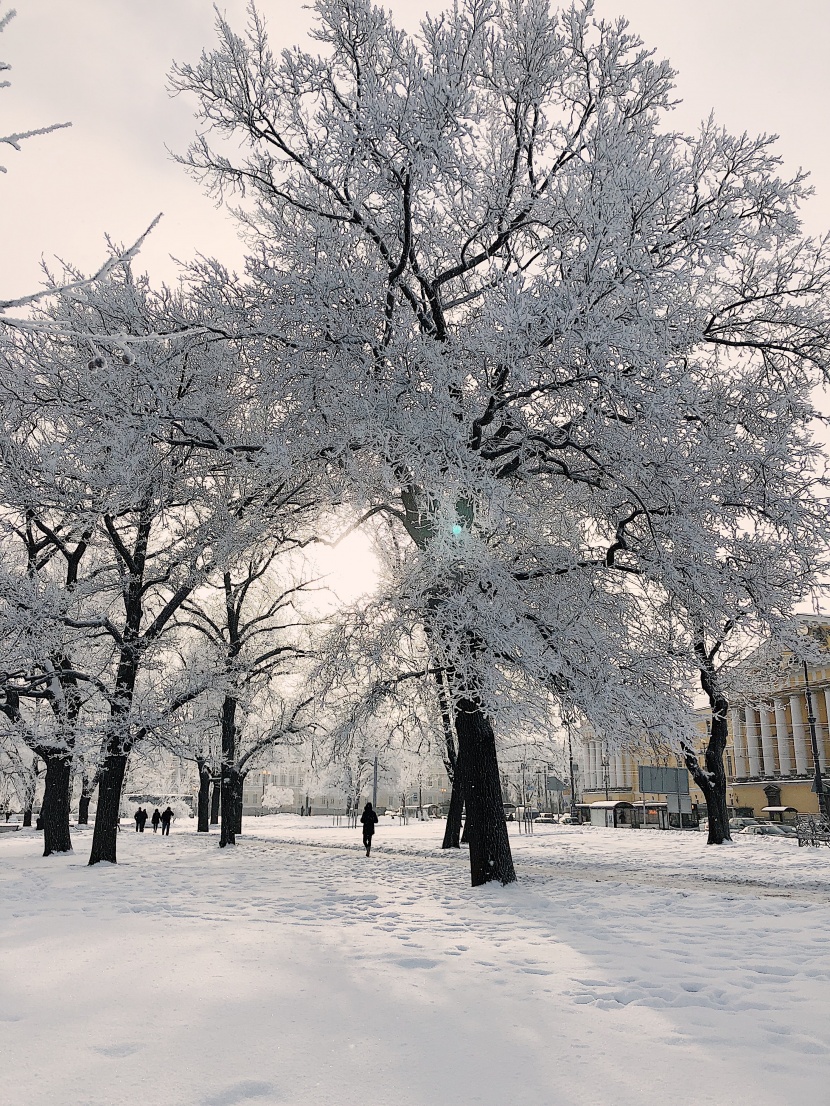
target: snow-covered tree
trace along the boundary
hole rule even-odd
[[[269,784],[263,793],[262,800],[263,807],[268,808],[278,808],[284,805],[293,805],[294,799],[294,793],[291,788],[274,784]]]
[[[686,483],[703,468],[698,422],[710,384],[752,367],[785,380],[815,380],[827,367],[828,244],[802,239],[797,210],[809,192],[803,175],[783,180],[769,137],[732,136],[708,119],[694,136],[662,128],[674,95],[672,70],[651,56],[622,21],[597,22],[589,2],[554,12],[541,0],[467,0],[408,35],[366,0],[318,0],[315,34],[323,53],[271,52],[263,20],[253,8],[243,36],[219,19],[219,45],[196,64],[175,67],[174,87],[197,95],[204,131],[183,161],[217,193],[241,193],[246,231],[257,239],[247,286],[234,291],[248,307],[222,302],[240,340],[259,350],[258,404],[292,410],[298,440],[361,512],[384,513],[410,542],[399,576],[407,610],[424,637],[425,655],[445,673],[464,772],[473,883],[515,878],[502,813],[493,721],[540,688],[583,713],[600,731],[620,723],[682,729],[688,711],[670,687],[678,665],[654,649],[648,621],[657,597],[674,584],[678,533],[697,564],[716,563],[721,535],[699,496],[685,497]],[[693,580],[697,606],[713,624],[724,608],[715,575]],[[209,131],[235,140],[214,151]],[[713,466],[733,462],[720,450],[707,457]]]
[[[46,134],[71,126],[70,122],[49,125],[35,129],[0,136],[0,145],[7,145],[16,151],[20,151],[22,142],[30,138]],[[0,34],[4,31],[17,13],[14,9],[8,9],[4,11],[0,10]],[[0,61],[0,73],[9,72],[12,68],[9,63]],[[6,80],[0,80],[0,89],[8,87],[10,82]],[[4,165],[0,165],[0,173],[4,173],[8,170]]]
[[[199,634],[211,656],[215,673],[208,694],[219,720],[222,791],[221,847],[232,844],[241,828],[242,797],[245,775],[268,760],[276,746],[297,744],[311,733],[315,717],[304,685],[303,660],[311,655],[313,617],[303,606],[303,599],[314,586],[291,572],[290,557],[308,538],[299,529],[311,503],[304,485],[285,488],[281,500],[269,495],[269,535],[241,550],[208,580],[214,587],[205,586],[184,603],[176,626]]]
[[[165,290],[156,293],[124,267],[107,281],[56,286],[51,303],[36,315],[37,326],[6,340],[8,372],[0,385],[3,395],[3,451],[7,469],[24,482],[32,470],[38,479],[28,511],[40,561],[4,583],[4,602],[17,614],[17,633],[3,643],[29,659],[6,681],[5,696],[42,694],[46,657],[72,657],[52,691],[75,679],[94,692],[84,709],[95,712],[100,739],[98,807],[90,862],[115,859],[120,794],[130,749],[205,688],[201,681],[167,663],[164,638],[179,607],[204,578],[223,532],[225,506],[210,493],[210,477],[194,449],[161,443],[160,427],[176,403],[226,402],[215,387],[227,351],[198,337],[184,321],[182,301]],[[45,571],[62,559],[68,565],[83,545],[85,576],[57,590]]]

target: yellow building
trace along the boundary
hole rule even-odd
[[[804,665],[787,654],[769,658],[760,652],[732,676],[729,693],[728,740],[725,765],[728,783],[727,802],[732,811],[766,817],[768,807],[790,807],[801,813],[818,813],[818,799],[814,788],[814,737],[825,792],[830,795],[827,766],[830,755],[830,618],[799,616],[798,623],[827,653],[827,664],[808,664],[805,677]],[[640,746],[621,749],[584,727],[575,746],[578,775],[577,791],[583,803],[607,800],[623,800],[634,803],[666,797],[641,794],[638,789],[638,767],[645,764],[683,766],[678,755],[644,741]],[[708,734],[708,709],[698,710],[701,756]],[[703,796],[690,779],[690,800],[705,809]]]
[[[618,749],[586,728],[577,744],[577,757],[578,773],[577,790],[583,803],[589,804],[594,802],[608,800],[626,801],[637,804],[645,802],[664,802],[667,796],[640,792],[638,768],[642,765],[656,765],[672,767],[683,767],[683,760],[673,752],[650,742]],[[691,802],[704,810],[706,801],[690,777],[689,786]]]
[[[804,664],[787,655],[781,656],[776,663],[760,667],[750,662],[739,674],[730,693],[728,769],[730,803],[736,808],[752,809],[758,817],[765,807],[784,806],[805,813],[818,813],[818,798],[814,789],[815,769],[814,744],[817,752],[825,792],[830,793],[830,782],[826,779],[830,740],[830,621],[822,617],[800,616],[798,620],[802,628],[828,652],[826,664]]]

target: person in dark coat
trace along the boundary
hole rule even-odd
[[[139,825],[139,830],[142,834],[144,832],[146,823],[148,818],[148,814],[145,808],[141,808],[140,812],[141,818]]]
[[[140,832],[142,808],[139,806],[136,811],[134,815],[135,825],[136,832]]]
[[[159,824],[161,820],[161,815],[157,807],[154,812],[151,818],[151,822],[153,827],[153,832],[156,833],[158,829]]]
[[[162,830],[162,835],[169,835],[171,821],[174,817],[174,813],[169,806],[161,814],[160,818]]]
[[[374,835],[374,828],[378,821],[378,817],[372,806],[372,802],[367,802],[360,819],[363,827],[363,843],[366,850],[366,857],[370,855],[373,833]]]

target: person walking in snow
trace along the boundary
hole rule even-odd
[[[363,827],[363,844],[366,850],[366,857],[370,855],[373,834],[375,825],[378,821],[377,815],[373,809],[371,802],[367,802],[360,819]]]
[[[140,805],[136,811],[134,815],[135,825],[136,832],[140,832],[141,823],[142,809]]]
[[[145,829],[146,821],[147,823],[148,816],[147,812],[145,808],[141,808],[140,813],[141,817],[139,825],[139,832],[143,833]]]
[[[151,822],[153,827],[153,832],[156,833],[158,829],[159,824],[161,820],[161,815],[158,809],[159,808],[155,808],[153,814],[151,818]]]
[[[171,821],[174,817],[174,813],[168,804],[168,806],[160,816],[162,831],[162,835],[169,835]]]

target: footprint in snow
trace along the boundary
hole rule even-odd
[[[274,1095],[276,1089],[272,1084],[260,1081],[246,1080],[230,1086],[202,1100],[201,1106],[234,1106],[258,1098],[270,1097]]]
[[[141,1050],[142,1045],[129,1043],[124,1042],[105,1046],[94,1046],[93,1050],[102,1055],[111,1058],[122,1058],[132,1055]]]

